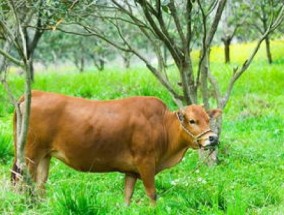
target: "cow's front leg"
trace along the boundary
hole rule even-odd
[[[152,163],[148,163],[141,164],[139,168],[139,173],[147,194],[150,199],[152,205],[155,205],[157,196],[156,197],[155,180],[154,182],[155,173],[154,164]]]
[[[133,193],[135,184],[137,180],[137,176],[136,176],[132,174],[125,174],[125,201],[126,205],[130,205],[131,200]]]

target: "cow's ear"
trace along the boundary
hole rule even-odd
[[[220,116],[221,116],[222,112],[222,110],[220,109],[210,109],[212,110],[208,110],[207,112],[210,118],[216,118]]]
[[[179,110],[178,112],[177,110],[177,116],[180,122],[183,122],[185,117],[184,118],[184,114],[183,110]]]

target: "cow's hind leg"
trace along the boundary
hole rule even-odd
[[[48,178],[49,169],[50,161],[51,157],[49,156],[44,156],[39,162],[37,168],[36,180],[36,184],[37,190],[40,196],[44,195],[45,193],[45,184]]]
[[[125,174],[125,201],[126,205],[130,205],[131,200],[133,193],[135,184],[137,180],[137,176],[136,176],[132,174]]]
[[[42,197],[45,193],[45,183],[48,177],[49,168],[50,160],[51,157],[49,155],[43,156],[41,156],[39,155],[43,153],[37,153],[37,156],[33,155],[30,154],[30,155],[26,157],[27,163],[27,165],[31,178],[35,184],[35,189],[33,189],[33,194],[37,195],[40,197]]]

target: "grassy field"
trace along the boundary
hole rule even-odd
[[[235,86],[230,102],[224,112],[224,122],[219,151],[220,165],[210,168],[203,165],[197,168],[199,162],[197,152],[190,150],[180,164],[173,168],[165,171],[156,176],[156,183],[159,199],[156,207],[150,207],[142,186],[141,182],[137,183],[132,205],[126,208],[123,203],[123,175],[118,173],[96,174],[89,174],[77,172],[67,167],[57,160],[52,160],[49,179],[47,185],[47,196],[44,201],[32,207],[26,204],[24,196],[14,192],[9,183],[10,171],[13,159],[12,134],[11,123],[13,108],[8,102],[3,89],[0,86],[0,178],[1,182],[0,191],[0,214],[98,214],[217,214],[284,214],[284,65],[284,41],[277,41],[271,44],[276,63],[270,66],[265,63],[265,54],[262,49],[256,60]],[[54,73],[38,75],[32,88],[95,99],[109,99],[125,97],[133,95],[153,95],[161,98],[172,110],[177,108],[167,92],[146,69],[136,69],[124,71],[109,70],[101,73],[95,72],[89,72],[81,74]],[[212,67],[224,87],[232,69],[232,65],[226,65],[222,64],[223,55],[221,47],[212,48]],[[251,43],[233,47],[233,54],[232,58],[235,64],[241,62],[252,47]],[[21,94],[22,82],[16,77],[12,76],[10,81],[17,94]]]

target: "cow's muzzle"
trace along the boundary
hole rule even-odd
[[[216,148],[219,143],[219,139],[217,135],[215,135],[217,134],[211,135],[207,138],[209,139],[204,142],[208,142],[203,146],[199,143],[200,148],[205,150],[214,149]]]
[[[218,145],[219,141],[219,139],[217,135],[211,135],[213,136],[209,136],[209,139],[208,137],[211,146],[215,146]]]

